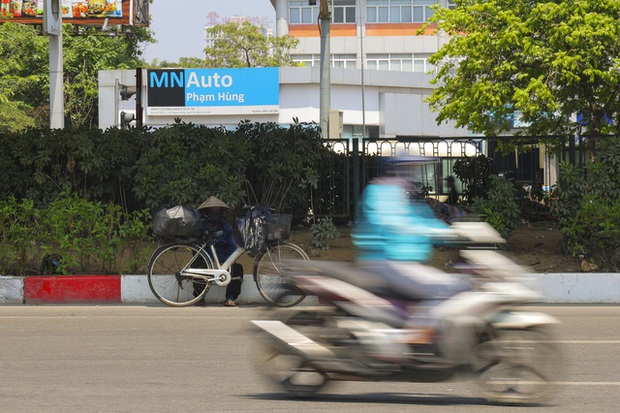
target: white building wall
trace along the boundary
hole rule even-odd
[[[380,132],[382,136],[386,137],[391,136],[423,136],[460,137],[467,136],[467,130],[456,128],[454,121],[446,122],[438,126],[433,114],[424,100],[429,96],[429,93],[381,93],[380,112],[383,115]]]

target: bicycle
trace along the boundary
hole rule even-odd
[[[207,234],[206,239],[190,238],[182,240],[178,239],[160,246],[154,252],[149,261],[147,277],[150,289],[158,300],[170,306],[180,307],[192,305],[203,299],[212,285],[227,286],[232,279],[230,272],[231,266],[247,250],[240,246],[221,264],[214,249],[214,238],[221,234],[216,233],[211,236]],[[306,295],[289,289],[281,269],[283,260],[296,259],[310,259],[301,247],[291,242],[280,239],[266,239],[267,245],[265,250],[254,257],[253,277],[260,295],[269,303],[281,307],[290,307],[300,303]]]

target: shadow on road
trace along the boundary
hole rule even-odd
[[[300,398],[284,393],[263,393],[251,395],[246,395],[243,397],[259,400],[280,400],[284,401],[297,400],[301,402],[310,402],[365,403],[398,404],[437,405],[494,405],[484,398],[474,397],[464,397],[451,395],[433,394],[409,394],[386,392],[377,392],[377,393],[337,394],[322,393],[304,398]]]

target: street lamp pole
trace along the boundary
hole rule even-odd
[[[330,32],[331,14],[329,8],[329,0],[321,0],[320,4],[319,19],[320,23],[321,47],[320,72],[320,118],[321,138],[329,138],[329,114],[331,106],[330,76],[331,64],[330,39]]]

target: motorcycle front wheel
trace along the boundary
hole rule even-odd
[[[262,371],[273,383],[287,391],[291,395],[302,398],[311,396],[318,392],[326,386],[328,382],[328,378],[321,372],[307,365],[303,359],[296,355],[284,352],[276,346],[269,343],[264,343],[261,347],[259,364]]]
[[[495,331],[496,334],[479,344],[475,352],[473,367],[477,383],[485,397],[491,401],[503,404],[528,404],[541,402],[550,395],[551,384],[561,375],[560,369],[562,364],[560,352],[556,342],[550,339],[548,335],[538,330],[505,330]]]

